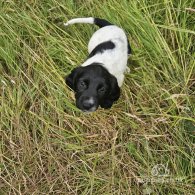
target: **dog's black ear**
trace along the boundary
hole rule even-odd
[[[102,101],[100,105],[101,107],[106,109],[111,108],[112,104],[119,99],[120,95],[120,89],[118,85],[117,79],[114,76],[110,75],[110,84],[111,84],[109,92],[106,98]]]
[[[76,85],[76,81],[80,73],[81,73],[82,67],[78,67],[74,69],[73,69],[71,73],[65,78],[66,83],[71,89],[75,90]]]

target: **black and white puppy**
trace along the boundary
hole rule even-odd
[[[90,40],[88,45],[88,49],[89,55],[87,59],[81,66],[74,69],[72,71],[66,78],[66,82],[69,87],[75,91],[76,106],[83,111],[92,112],[96,110],[100,106],[103,108],[107,109],[111,107],[114,101],[118,100],[120,96],[120,88],[122,85],[124,78],[124,74],[125,70],[128,70],[127,63],[128,55],[131,51],[126,34],[122,29],[115,25],[114,25],[103,19],[90,17],[88,18],[78,18],[70,20],[64,25],[67,26],[71,24],[80,23],[84,23],[95,24],[100,27],[93,35]]]

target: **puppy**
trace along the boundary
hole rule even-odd
[[[70,20],[64,24],[66,26],[77,23],[83,23],[96,24],[100,28],[94,33],[89,42],[88,46],[88,50],[89,54],[87,59],[81,66],[74,69],[72,71],[66,78],[66,83],[69,87],[75,91],[76,106],[83,111],[92,112],[96,110],[100,106],[106,109],[111,108],[113,102],[118,100],[120,96],[120,88],[122,85],[124,78],[124,73],[126,69],[128,69],[127,65],[128,55],[132,52],[126,35],[124,31],[120,28],[103,19],[90,17],[88,18],[78,18]]]

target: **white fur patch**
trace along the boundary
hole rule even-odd
[[[88,101],[90,104],[94,104],[94,102],[95,102],[93,97],[90,97]]]
[[[90,17],[86,18],[78,18],[72,19],[65,23],[63,24],[66,26],[77,23],[86,23],[93,24],[94,22],[94,18],[93,17]]]

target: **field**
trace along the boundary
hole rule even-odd
[[[152,194],[194,194],[195,184],[195,57],[195,4],[193,0],[130,0],[98,0],[41,0],[0,0],[0,194],[44,195],[49,194],[107,195]],[[87,57],[87,44],[91,36],[98,27],[88,24],[80,24],[64,27],[62,23],[73,17],[94,16],[107,19],[111,22],[120,26],[125,30],[132,48],[132,54],[129,58],[128,65],[131,71],[126,74],[120,99],[108,111],[100,108],[95,112],[90,114],[83,113],[75,107],[74,93],[66,86],[64,79],[71,71],[75,67],[79,66]]]

